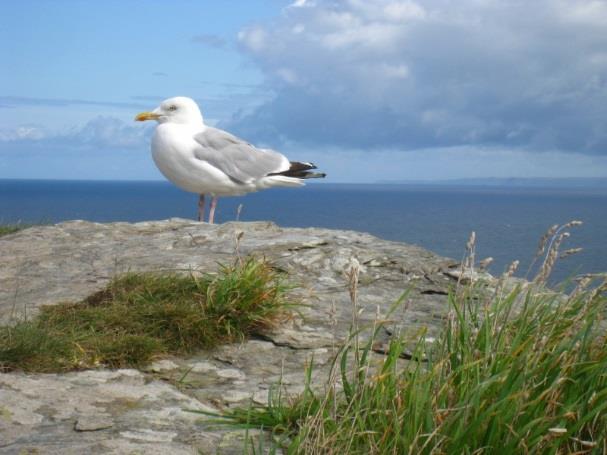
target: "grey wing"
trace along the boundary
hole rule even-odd
[[[228,175],[231,179],[240,183],[247,183],[264,177],[271,173],[281,172],[289,169],[290,165],[289,161],[283,154],[267,149],[259,149],[248,143],[222,130],[208,127],[201,133],[197,134],[194,138],[199,145],[194,152],[196,158],[207,162]]]

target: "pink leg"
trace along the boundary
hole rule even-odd
[[[212,224],[214,223],[214,216],[215,210],[217,203],[218,198],[215,196],[213,196],[211,201],[209,215],[209,223]]]
[[[203,223],[204,219],[205,199],[205,194],[200,194],[199,198],[198,207],[198,221]]]

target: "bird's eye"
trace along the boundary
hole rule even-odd
[[[173,111],[177,110],[177,106],[173,105],[169,106],[169,111]]]

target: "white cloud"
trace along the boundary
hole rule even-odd
[[[296,0],[291,4],[288,6],[294,8],[299,8],[313,6],[314,3],[310,0]]]
[[[298,76],[297,75],[294,71],[288,68],[279,68],[277,71],[277,75],[283,79],[286,82],[290,84],[296,84],[299,80]]]
[[[394,65],[383,63],[379,68],[379,70],[385,77],[390,78],[397,78],[404,79],[409,75],[409,71],[407,65],[403,64]]]
[[[557,150],[595,154],[607,153],[607,2],[594,0],[538,0],[530,3],[517,0],[425,0],[347,0],[336,2],[326,0],[313,3],[298,1],[267,25],[258,24],[242,31],[238,36],[242,49],[264,72],[267,84],[277,95],[251,114],[242,114],[233,119],[231,126],[252,139],[274,141],[279,137],[302,143],[345,147],[415,149],[460,146],[485,146],[534,150]]]
[[[265,30],[258,26],[253,26],[243,30],[238,33],[238,37],[239,41],[245,45],[249,49],[254,52],[259,52],[263,51],[266,46],[266,38],[267,34]]]
[[[82,127],[75,128],[68,133],[62,136],[62,138],[74,144],[81,145],[86,145],[101,149],[105,148],[122,149],[128,149],[142,147],[149,141],[150,127],[131,126],[116,118],[99,116],[93,119],[87,123]]]
[[[400,21],[412,18],[420,19],[426,17],[426,10],[420,5],[413,2],[401,2],[393,1],[384,6],[383,11],[386,17],[387,18],[396,21]]]
[[[557,12],[561,21],[589,26],[595,26],[604,30],[607,23],[607,2],[604,0],[556,0],[558,7]]]
[[[132,126],[116,118],[99,116],[82,125],[72,127],[68,130],[56,131],[50,131],[37,126],[23,125],[10,129],[0,130],[0,144],[4,144],[7,150],[16,145],[27,145],[54,148],[58,146],[73,149],[94,149],[100,151],[111,149],[132,149],[145,147],[149,142],[151,131],[151,126]]]
[[[15,128],[10,129],[6,129],[0,130],[0,142],[14,142],[24,140],[39,140],[45,137],[47,133],[45,131],[42,127],[29,125],[22,125]]]

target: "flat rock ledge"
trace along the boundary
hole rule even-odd
[[[280,327],[240,344],[228,345],[186,358],[161,358],[143,370],[94,370],[64,374],[0,373],[0,454],[131,454],[219,454],[243,453],[243,431],[210,426],[203,415],[189,411],[218,412],[228,407],[267,403],[269,389],[280,381],[288,394],[303,391],[305,364],[314,357],[313,385],[322,386],[335,353],[346,336],[355,310],[363,324],[385,316],[392,304],[408,290],[405,304],[393,315],[386,336],[397,330],[416,330],[425,326],[431,335],[438,330],[447,311],[447,294],[458,264],[416,246],[382,240],[365,233],[313,228],[281,228],[270,222],[208,224],[179,219],[161,221],[102,224],[76,220],[51,226],[34,227],[0,238],[0,320],[4,325],[34,316],[41,305],[80,300],[104,287],[112,277],[126,272],[169,271],[216,272],[219,263],[232,263],[237,254],[262,256],[287,274],[288,281],[298,286],[290,294],[305,305],[297,317]],[[346,273],[354,263],[360,265],[357,309],[351,303]]]

